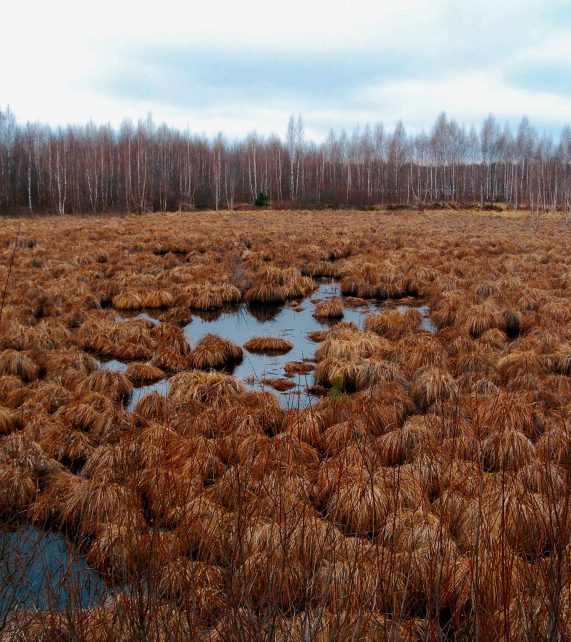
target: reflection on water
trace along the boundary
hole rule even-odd
[[[339,320],[316,319],[312,315],[315,308],[313,302],[322,301],[335,296],[345,300],[343,320],[353,322],[361,331],[367,314],[378,312],[387,306],[385,302],[370,300],[348,300],[342,296],[339,282],[322,282],[309,298],[300,301],[298,305],[265,306],[241,304],[229,306],[223,309],[195,312],[193,321],[183,328],[185,335],[193,347],[200,338],[210,332],[241,345],[254,336],[274,336],[286,338],[294,345],[288,353],[279,355],[252,354],[244,350],[244,360],[233,368],[232,374],[245,382],[250,389],[266,389],[261,380],[285,377],[284,365],[290,361],[311,361],[317,345],[308,338],[308,333],[334,326]],[[297,374],[289,377],[296,387],[284,392],[276,392],[283,407],[305,408],[315,399],[306,391],[314,382],[313,373]],[[129,411],[133,408],[140,397],[154,389],[162,394],[167,393],[168,383],[167,379],[135,390],[129,404]],[[422,317],[422,329],[431,332],[437,331],[429,317],[429,310],[426,305],[416,306]],[[102,363],[102,367],[123,370],[126,366],[116,359]],[[405,311],[411,306],[398,304],[398,310]],[[138,314],[136,318],[151,318],[146,313]]]
[[[233,369],[233,375],[248,382],[249,388],[258,389],[266,387],[260,382],[266,378],[280,378],[285,376],[284,365],[290,361],[312,360],[316,344],[308,338],[308,332],[325,329],[336,324],[338,320],[315,319],[312,315],[315,307],[311,301],[324,300],[334,296],[341,297],[339,282],[322,282],[309,299],[303,300],[299,306],[248,306],[244,304],[231,311],[222,311],[213,321],[195,317],[193,322],[184,328],[185,334],[193,346],[206,333],[213,333],[241,345],[254,336],[276,336],[286,338],[294,344],[292,350],[282,355],[266,355],[254,354],[244,351],[244,360]],[[293,376],[292,380],[297,387],[288,391],[277,393],[281,406],[306,408],[314,399],[307,392],[307,387],[314,384],[313,373]],[[358,305],[345,306],[343,320],[353,322],[362,330],[366,314],[377,312],[384,307],[384,303],[368,300]],[[423,329],[432,331],[427,307],[423,305],[419,310],[423,316]],[[404,310],[408,306],[398,306]]]
[[[50,532],[44,532],[32,527],[26,527],[18,530],[0,531],[0,609],[2,613],[20,608],[46,609],[50,608],[63,609],[69,606],[85,608],[105,599],[107,591],[103,582],[88,566],[84,559],[77,555],[61,535]]]

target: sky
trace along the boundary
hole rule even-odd
[[[409,132],[428,131],[441,111],[465,126],[479,126],[489,112],[514,128],[525,114],[539,130],[557,134],[571,119],[571,0],[291,0],[276,2],[269,0],[0,0],[0,110],[10,106],[19,122],[39,121],[55,125],[88,122],[119,124],[125,117],[135,121],[151,113],[156,122],[212,136],[221,131],[232,139],[254,132],[284,136],[289,115],[302,113],[307,139],[324,140],[331,127],[337,131],[382,122],[390,129],[401,118]]]

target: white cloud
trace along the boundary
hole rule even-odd
[[[569,11],[564,0],[552,0],[547,7],[541,0],[476,0],[470,4],[451,0],[351,0],[292,0],[270,3],[266,0],[221,1],[155,0],[53,0],[0,0],[3,28],[0,43],[0,107],[10,104],[19,120],[41,120],[56,124],[89,120],[118,123],[123,117],[140,118],[151,110],[156,120],[211,133],[220,129],[235,137],[253,129],[282,133],[289,113],[301,111],[305,117],[308,135],[324,136],[329,126],[344,127],[381,120],[391,125],[401,117],[410,128],[428,127],[441,109],[462,122],[477,123],[491,111],[501,118],[514,119],[524,113],[543,122],[559,123],[570,117],[570,99],[563,93],[525,83],[525,78],[516,85],[510,82],[510,75],[530,64],[553,64],[571,60],[571,39],[569,35]],[[374,81],[375,68],[371,66],[371,82],[365,87],[355,87],[344,96],[323,96],[311,91],[287,95],[272,95],[254,104],[245,93],[206,107],[198,100],[183,106],[170,101],[167,90],[145,99],[102,92],[93,79],[109,77],[120,67],[127,70],[136,68],[133,52],[142,46],[192,47],[229,55],[246,51],[262,66],[270,53],[285,52],[314,56],[362,54],[364,66],[373,60],[388,61],[396,68],[392,80]],[[166,87],[169,82],[169,69],[158,70]]]

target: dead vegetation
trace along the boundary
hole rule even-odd
[[[48,609],[26,604],[12,608],[19,586],[3,580],[0,602],[0,639],[149,640],[475,640],[566,640],[571,624],[571,510],[571,281],[570,234],[556,218],[546,218],[533,234],[524,215],[454,211],[417,214],[288,212],[286,219],[267,211],[150,216],[21,220],[22,235],[35,241],[17,248],[0,329],[0,511],[5,526],[58,532],[109,589],[93,603],[80,604],[81,588],[66,585],[70,599],[64,610],[55,598]],[[182,329],[194,310],[200,315],[247,304],[263,320],[266,305],[300,300],[315,291],[315,274],[335,274],[345,296],[317,302],[313,313],[332,327],[312,334],[315,362],[289,361],[283,377],[266,376],[263,391],[254,391],[228,372],[244,356],[240,345],[209,333],[190,346]],[[295,376],[307,377],[313,392],[323,394],[307,408],[282,408],[269,388],[291,389]],[[362,328],[341,319],[357,301],[346,296],[386,302],[366,318]],[[288,352],[293,344],[282,337],[258,336],[243,344],[248,352]],[[6,219],[0,233],[0,253],[6,264],[19,221]],[[150,392],[128,407],[133,389],[167,378],[168,395]],[[412,301],[427,305],[435,331],[428,330],[418,309],[398,307]],[[6,548],[0,562],[12,559]]]
[[[280,337],[262,336],[250,338],[244,345],[244,346],[249,352],[267,354],[283,354],[289,352],[293,346],[289,340]]]

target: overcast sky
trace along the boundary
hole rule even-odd
[[[0,109],[10,105],[19,121],[35,120],[56,124],[94,122],[118,124],[123,118],[140,119],[150,111],[156,121],[210,135],[222,131],[232,138],[254,131],[284,135],[289,114],[302,112],[308,138],[322,139],[331,127],[337,130],[381,121],[391,128],[400,117],[410,131],[428,130],[441,110],[464,125],[479,125],[489,112],[514,126],[525,113],[538,128],[558,134],[562,125],[571,121],[571,0],[290,0],[278,2],[267,0],[0,0]]]

